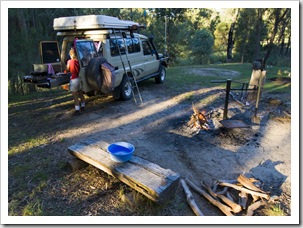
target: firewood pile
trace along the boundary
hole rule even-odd
[[[211,186],[201,181],[201,189],[197,186],[188,179],[180,180],[183,188],[189,205],[192,209],[195,214],[199,216],[203,216],[203,213],[197,205],[191,192],[189,188],[190,187],[196,192],[202,196],[219,209],[227,216],[242,216],[240,215],[252,216],[254,215],[254,211],[270,202],[277,200],[277,196],[270,197],[269,191],[268,193],[260,189],[257,184],[259,181],[252,178],[248,178],[243,175],[239,175],[238,180],[218,180]]]

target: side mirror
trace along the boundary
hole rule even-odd
[[[156,50],[151,50],[151,54],[152,56],[157,53]]]

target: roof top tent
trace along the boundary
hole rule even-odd
[[[139,23],[133,21],[119,20],[118,18],[109,16],[101,15],[87,15],[83,16],[77,16],[65,17],[55,18],[54,21],[53,26],[54,30],[58,31],[83,30],[97,30],[107,29],[130,30],[135,30],[142,27]]]

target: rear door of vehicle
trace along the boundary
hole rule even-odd
[[[55,73],[62,71],[61,66],[60,52],[59,48],[58,43],[57,41],[41,41],[40,44],[40,51],[41,63],[44,64],[51,64],[53,67]]]
[[[142,39],[143,56],[144,62],[144,71],[145,75],[143,76],[147,76],[157,72],[159,68],[159,62],[157,59],[156,54],[152,51],[152,47],[148,40],[144,39]]]

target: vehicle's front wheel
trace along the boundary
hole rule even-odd
[[[125,100],[124,101],[128,100],[132,98],[132,85],[129,78],[127,77],[129,76],[124,76],[122,82],[121,81],[120,96],[121,100]]]
[[[164,83],[164,82],[166,78],[166,70],[164,66],[162,64],[159,69],[159,75],[155,77],[155,81],[157,84],[161,84]]]

